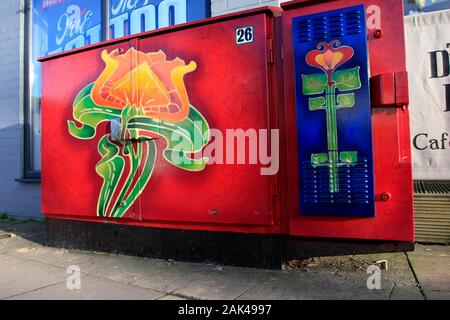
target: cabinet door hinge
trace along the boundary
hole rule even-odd
[[[274,43],[272,38],[268,38],[268,63],[270,64],[274,64],[275,60],[274,53]]]

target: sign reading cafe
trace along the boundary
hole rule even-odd
[[[406,17],[407,58],[410,83],[410,98],[411,120],[414,178],[427,180],[444,179],[450,179],[450,39],[447,32],[450,27],[450,10],[436,12]]]
[[[102,9],[101,0],[34,0],[33,27],[39,29],[42,40],[48,39],[47,44],[41,44],[41,56],[53,54],[96,43],[101,41]],[[110,34],[113,39],[125,36],[204,18],[209,15],[209,0],[110,0],[110,10],[109,14],[110,24]]]

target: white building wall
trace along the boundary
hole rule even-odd
[[[23,14],[22,0],[1,0],[0,5],[0,130],[0,212],[18,216],[40,216],[40,184],[25,184],[15,180],[22,177],[23,169],[23,121],[22,117],[23,113],[23,93],[23,68]]]
[[[289,0],[211,0],[211,8],[212,16],[216,16],[235,12],[254,8],[264,6],[279,6],[281,2],[286,2]]]

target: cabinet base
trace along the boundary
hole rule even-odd
[[[278,235],[267,235],[176,230],[162,229],[59,219],[46,218],[46,245],[52,247],[60,247],[69,249],[90,250],[144,257],[162,259],[172,259],[181,261],[217,263],[227,265],[273,269],[280,269],[288,259],[302,259],[314,257],[359,254],[410,251],[414,250],[414,243],[337,240],[313,240],[289,237]]]

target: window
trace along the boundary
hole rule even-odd
[[[102,14],[101,0],[30,0],[26,26],[28,37],[26,47],[26,66],[25,70],[27,76],[25,110],[24,114],[25,126],[24,178],[39,178],[41,168],[41,155],[40,151],[41,141],[41,123],[40,119],[41,111],[41,66],[37,59],[44,56],[61,52],[99,42],[102,38],[101,18]]]
[[[104,39],[110,38],[115,39],[128,35],[195,20],[210,16],[210,0],[28,0],[28,4],[25,28],[27,37],[25,52],[25,73],[26,77],[24,121],[25,125],[24,178],[39,178],[41,167],[41,123],[40,119],[41,111],[41,67],[37,59],[47,55],[58,53],[96,43]]]
[[[446,9],[450,9],[450,0],[404,0],[405,4],[405,15],[414,14],[420,12],[428,12],[442,10]]]
[[[204,18],[210,16],[210,0],[110,0],[109,4],[110,10],[109,21],[110,27],[110,36],[114,39],[124,36],[157,29]]]

